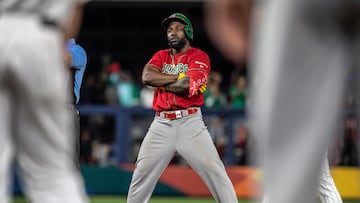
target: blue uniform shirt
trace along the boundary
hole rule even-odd
[[[67,49],[71,54],[72,56],[72,62],[70,66],[70,68],[74,69],[74,93],[76,101],[75,100],[76,105],[79,101],[80,97],[80,90],[83,78],[87,63],[87,56],[85,51],[80,45],[76,44],[75,39],[74,40],[73,38],[68,40]]]

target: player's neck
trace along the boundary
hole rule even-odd
[[[190,44],[186,44],[185,46],[180,49],[177,49],[171,48],[171,53],[174,55],[185,53],[187,51],[191,48]]]

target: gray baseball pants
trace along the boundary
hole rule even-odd
[[[142,143],[138,156],[127,198],[127,203],[147,203],[149,200],[160,176],[172,159],[176,152],[180,154],[194,170],[198,173],[209,189],[216,201],[220,203],[236,203],[238,202],[234,188],[225,170],[225,168],[218,154],[202,117],[201,112],[182,118],[173,120],[156,117],[152,123]]]

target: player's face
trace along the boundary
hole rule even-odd
[[[174,21],[170,23],[167,29],[167,35],[168,43],[170,46],[170,47],[175,49],[178,50],[182,49],[186,44],[187,43],[187,39],[185,35],[184,29],[185,25],[179,22],[175,21]]]

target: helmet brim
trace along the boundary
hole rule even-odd
[[[187,25],[187,22],[184,20],[180,18],[176,17],[167,17],[169,18],[165,18],[162,22],[163,23],[161,23],[164,29],[167,29],[170,23],[174,21],[175,21],[185,24],[183,25]]]

